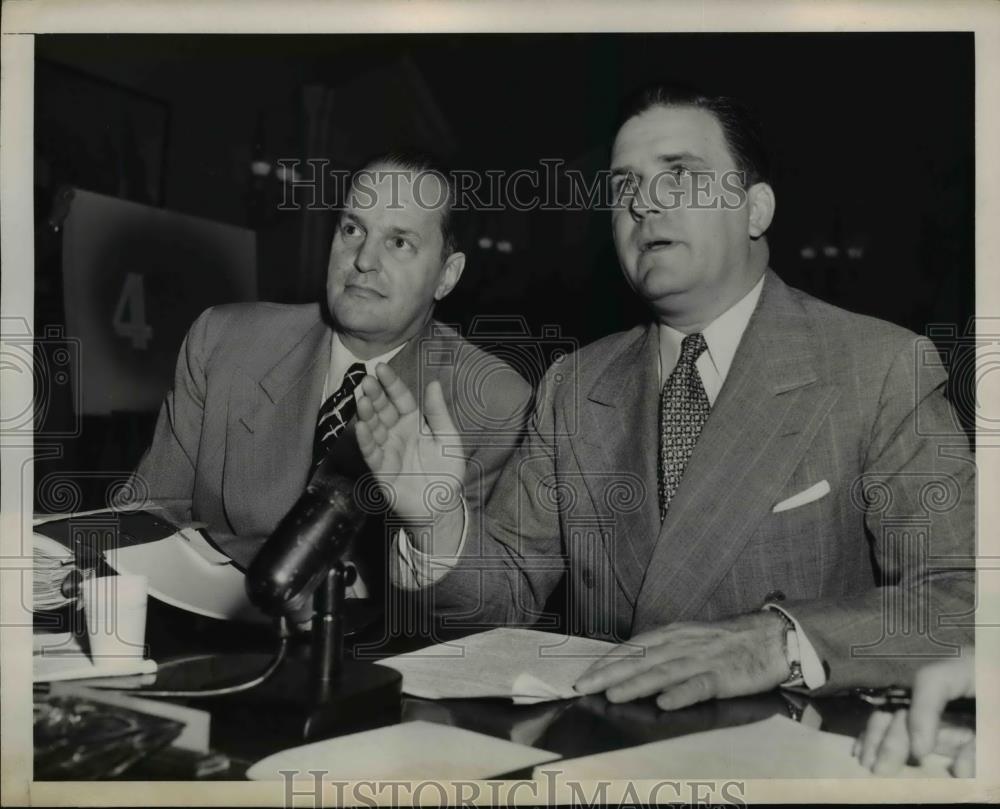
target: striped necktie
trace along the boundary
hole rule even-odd
[[[354,394],[356,388],[366,374],[366,369],[363,363],[354,363],[349,368],[340,387],[324,402],[319,412],[313,446],[313,468],[329,453],[336,441],[356,412],[356,400]]]
[[[710,411],[710,404],[695,363],[707,346],[702,333],[695,333],[684,338],[681,345],[680,357],[663,388],[661,396],[660,424],[659,471],[658,490],[661,522],[665,517],[670,502],[675,495],[688,462]]]

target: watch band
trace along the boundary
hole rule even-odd
[[[798,686],[803,684],[804,680],[801,661],[801,654],[798,639],[798,635],[795,623],[780,609],[771,610],[777,613],[781,618],[784,624],[783,639],[783,648],[789,668],[789,674],[780,685],[781,687]]]

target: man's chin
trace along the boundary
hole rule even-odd
[[[351,306],[344,306],[342,301],[339,305],[331,305],[330,310],[335,324],[343,330],[360,333],[377,333],[385,327],[385,317],[381,315],[374,301],[362,302],[353,300]]]

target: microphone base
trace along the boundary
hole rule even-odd
[[[244,694],[223,698],[228,701],[251,704],[256,717],[268,716],[276,732],[290,743],[310,742],[398,723],[402,717],[402,674],[392,669],[371,663],[347,659],[343,661],[337,674],[327,682],[318,681],[308,660],[288,658],[269,680]]]
[[[303,729],[303,738],[307,741],[314,741],[401,722],[402,712],[402,675],[393,669],[362,661],[344,660],[337,675],[327,682],[311,682],[313,693],[307,708]]]

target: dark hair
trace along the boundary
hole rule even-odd
[[[647,86],[628,98],[622,108],[618,121],[617,131],[630,119],[656,106],[673,107],[693,107],[705,110],[713,114],[719,122],[728,148],[738,168],[744,175],[744,186],[748,188],[758,182],[770,182],[770,163],[764,141],[762,126],[757,116],[746,106],[731,96],[707,94],[698,89],[681,83],[664,82]]]
[[[451,175],[443,163],[431,153],[417,150],[402,149],[377,153],[366,159],[352,175],[352,181],[360,173],[378,165],[384,165],[416,174],[429,173],[438,176],[447,189],[447,197],[444,204],[440,208],[440,224],[443,240],[442,257],[446,258],[458,249],[458,240],[455,228],[453,207],[455,203],[456,193]]]

